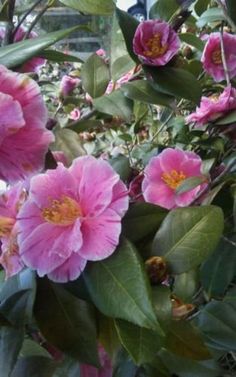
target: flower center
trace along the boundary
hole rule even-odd
[[[14,226],[15,220],[12,218],[8,217],[0,216],[0,237],[2,237],[6,236],[10,234],[13,226]]]
[[[171,189],[176,190],[176,189],[186,178],[185,174],[182,171],[178,172],[175,170],[173,170],[169,173],[163,173],[161,178],[166,184],[166,185],[170,187]]]
[[[62,225],[69,225],[73,224],[76,219],[81,216],[82,216],[82,212],[80,207],[78,203],[73,199],[69,197],[65,196],[64,196],[59,200],[52,200],[51,206],[43,209],[42,212],[43,218],[48,222],[53,224]]]
[[[168,48],[168,44],[162,45],[161,41],[162,37],[161,33],[155,33],[153,37],[148,40],[146,44],[147,49],[143,54],[148,57],[155,58],[156,58],[165,54],[165,53]]]
[[[214,64],[218,65],[222,64],[222,58],[221,51],[222,50],[218,49],[214,51],[213,50],[212,56],[212,60]]]

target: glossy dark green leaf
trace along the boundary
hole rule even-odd
[[[81,143],[80,137],[75,132],[70,129],[64,128],[63,129],[58,127],[54,131],[55,138],[55,142],[52,145],[52,150],[59,150],[64,152],[68,162],[70,164],[73,160],[75,158],[85,154],[86,153]]]
[[[172,353],[167,351],[166,349],[162,349],[159,354],[162,361],[169,371],[173,373],[178,373],[179,376],[184,377],[218,377],[221,373],[216,363],[212,360],[207,361],[199,362],[193,360],[180,357]]]
[[[103,127],[103,125],[101,121],[94,119],[90,119],[86,120],[80,120],[73,122],[73,125],[66,127],[69,129],[75,132],[80,133],[86,131],[91,131],[98,128],[98,129]]]
[[[1,377],[9,377],[16,363],[19,353],[21,349],[24,338],[24,331],[23,327],[19,328],[12,328],[4,326],[0,328],[0,359],[1,373]]]
[[[83,65],[81,72],[81,77],[84,89],[92,98],[100,97],[104,94],[109,83],[110,77],[108,66],[101,57],[99,57],[96,53],[91,55]]]
[[[71,33],[77,30],[80,27],[78,26],[60,31],[49,33],[45,35],[35,38],[19,42],[0,48],[0,64],[4,65],[9,68],[17,66],[25,62],[29,59],[36,55],[43,50],[50,46],[54,44],[58,41],[64,38]]]
[[[200,100],[202,93],[201,87],[195,76],[189,72],[183,69],[167,67],[161,67],[155,68],[149,67],[145,67],[146,72],[151,74],[152,77],[158,90],[170,95],[172,95],[181,98],[187,99],[194,102],[198,104]]]
[[[165,347],[170,351],[179,356],[187,358],[194,360],[206,360],[211,358],[211,355],[204,342],[199,331],[190,322],[184,321],[173,321],[169,327],[169,333],[168,331]]]
[[[158,286],[153,286],[152,289],[152,295],[154,307],[156,314],[157,317],[162,327],[166,329],[169,325],[172,317],[172,309],[171,292],[169,287],[162,285]]]
[[[200,28],[201,28],[208,24],[208,23],[217,22],[224,20],[225,20],[225,17],[222,9],[218,7],[208,8],[205,12],[203,12],[197,22],[197,26]]]
[[[142,365],[140,364],[151,362],[155,357],[162,346],[164,342],[164,337],[152,330],[140,327],[125,321],[119,320],[115,320],[116,328],[121,342],[123,346],[130,355],[136,365]]]
[[[103,314],[115,318],[124,319],[140,326],[155,329],[160,329],[152,305],[150,288],[144,268],[143,263],[140,259],[133,245],[125,239],[120,245],[112,256],[102,261],[92,263],[88,266],[83,274],[86,282],[87,287],[94,303]]]
[[[136,242],[153,233],[157,230],[167,214],[166,210],[153,204],[149,203],[136,203],[131,205],[125,216],[123,220],[123,230],[126,237],[132,241]]]
[[[124,37],[121,31],[116,14],[114,14],[112,22],[111,39],[110,63],[111,77],[113,81],[116,81],[129,71],[134,68],[135,64],[134,62],[128,53],[125,42]]]
[[[11,373],[11,377],[53,377],[54,372],[56,369],[57,365],[55,361],[51,360],[48,358],[41,356],[30,356],[32,357],[28,357],[20,358],[17,363],[12,374]]]
[[[185,272],[195,267],[204,261],[216,247],[223,231],[224,221],[222,210],[218,207],[214,206],[205,206],[201,207],[196,207],[180,208],[173,210],[167,215],[155,237],[153,244],[153,255],[163,256],[167,262],[169,267],[173,273],[178,274]]]
[[[194,47],[200,51],[203,51],[204,47],[204,42],[198,37],[195,34],[191,33],[182,33],[178,35],[183,43],[184,42]]]
[[[193,295],[196,293],[200,283],[199,280],[199,274],[198,269],[194,269],[176,276],[175,278],[174,285],[174,289],[173,291],[175,295],[186,303],[191,303],[192,301]]]
[[[83,62],[79,57],[68,54],[63,53],[59,51],[50,49],[46,49],[37,55],[48,60],[58,62]]]
[[[140,64],[140,62],[137,55],[134,53],[133,48],[133,40],[135,32],[139,23],[136,19],[127,13],[117,8],[116,9],[116,13],[119,24],[124,37],[125,42],[126,44],[127,50],[131,58],[138,64]]]
[[[209,344],[213,341],[213,345],[218,348],[226,351],[236,351],[236,309],[226,302],[212,301],[205,306],[201,311],[197,318],[197,323],[198,327],[207,339]]]
[[[195,4],[194,9],[198,16],[202,16],[201,15],[207,8],[210,2],[210,0],[197,0]]]
[[[217,248],[214,252],[202,266],[200,275],[202,284],[209,297],[222,297],[230,283],[236,275],[236,247],[222,238]],[[224,271],[224,273],[221,272]]]
[[[154,88],[147,80],[138,80],[122,85],[121,89],[128,98],[142,102],[150,104],[155,104],[165,106],[169,106],[173,102],[174,98],[155,89]]]
[[[224,116],[219,119],[217,119],[214,123],[214,125],[225,125],[233,123],[236,121],[236,111],[234,110],[230,112]]]
[[[178,1],[176,0],[159,0],[154,3],[150,10],[149,17],[152,19],[160,19],[164,20],[169,21],[172,15],[178,10],[179,6]]]
[[[98,325],[99,341],[103,346],[108,354],[113,359],[117,352],[120,347],[120,343],[115,325],[115,321],[113,318],[107,317],[98,312],[97,321],[98,319]]]
[[[234,23],[236,24],[236,4],[234,0],[226,0],[226,2],[227,10],[228,14]]]
[[[41,332],[50,343],[72,357],[82,362],[98,366],[99,364],[97,352],[95,314],[92,306],[84,301],[77,298],[60,286],[53,284],[46,279],[39,279],[38,282],[36,300],[34,310],[35,316]]]
[[[199,176],[190,177],[185,179],[184,179],[182,183],[178,186],[176,190],[176,194],[182,194],[195,188],[203,183],[207,181],[207,177],[203,175]]]
[[[23,326],[25,324],[27,317],[27,311],[28,301],[31,300],[31,291],[29,290],[23,290],[15,293],[9,297],[5,300],[2,301],[0,307],[0,313],[13,325],[17,327]]]
[[[120,155],[117,156],[108,160],[110,164],[113,168],[119,175],[120,177],[123,181],[127,181],[131,173],[131,170],[129,160],[126,156],[120,154]]]
[[[116,90],[109,95],[105,95],[99,98],[94,99],[93,102],[95,109],[103,113],[104,113],[119,117],[122,119],[129,121],[131,119],[132,113],[132,101],[125,97],[121,90]]]
[[[102,15],[107,15],[105,16],[112,15],[112,14],[115,8],[115,6],[112,0],[99,0],[99,2],[95,0],[60,0],[60,2],[68,7],[69,7],[83,13],[87,14]]]

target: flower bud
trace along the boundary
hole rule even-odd
[[[145,263],[146,268],[148,276],[149,276],[150,280],[153,285],[158,284],[162,282],[166,279],[167,275],[167,266],[165,261],[164,258],[156,256],[149,258]]]

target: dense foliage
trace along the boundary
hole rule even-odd
[[[27,30],[23,22],[39,3],[31,4],[22,13],[13,0],[2,1],[0,12],[1,27],[0,70],[0,178],[8,186],[0,196],[1,283],[0,288],[0,377],[215,377],[235,375],[236,369],[236,188],[236,0],[157,0],[150,10],[149,20],[141,22],[116,7],[112,0],[60,0],[63,5],[85,14],[100,15],[112,18],[110,51],[98,50],[83,61],[68,51],[57,51],[53,45],[81,26],[38,36],[32,29],[53,2],[43,3],[39,14]],[[14,13],[21,15],[15,23]]]

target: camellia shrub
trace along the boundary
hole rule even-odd
[[[149,19],[140,23],[127,13],[117,8],[113,0],[60,0],[63,6],[73,8],[80,13],[111,17],[110,51],[99,49],[84,61],[69,51],[56,50],[54,44],[82,26],[37,36],[33,28],[54,2],[30,4],[24,11],[12,0],[1,2],[0,55],[0,178],[7,186],[0,194],[0,377],[218,377],[235,376],[236,370],[236,6],[235,0],[157,0],[149,11]],[[39,4],[38,15],[27,28],[23,22]],[[21,15],[15,23],[15,14]]]

